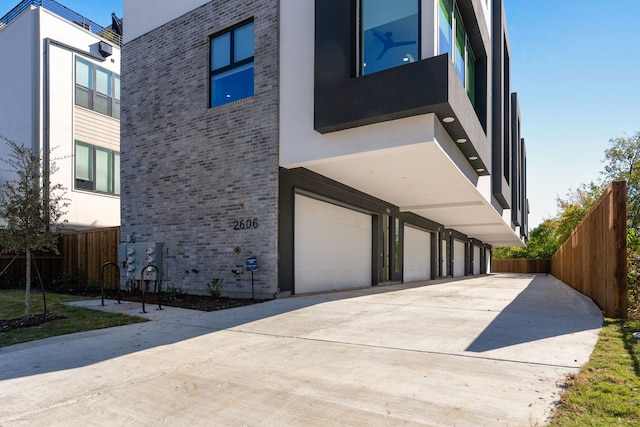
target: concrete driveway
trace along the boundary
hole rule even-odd
[[[358,290],[280,299],[258,305],[211,313],[170,308],[160,311],[147,304],[151,322],[59,337],[0,349],[0,426],[105,425],[191,425],[331,426],[414,425],[451,426],[543,426],[559,394],[563,379],[587,361],[597,340],[603,319],[597,307],[588,299],[550,276],[500,274],[466,279],[387,286]],[[140,313],[140,304],[109,304],[103,309],[98,300],[82,303],[97,309]]]

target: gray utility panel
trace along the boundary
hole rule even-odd
[[[118,261],[124,268],[127,278],[138,280],[143,280],[154,281],[158,280],[158,273],[163,271],[163,243],[120,243],[118,251]],[[155,266],[156,268],[150,267]]]

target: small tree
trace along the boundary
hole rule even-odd
[[[57,231],[62,225],[58,222],[64,213],[63,209],[68,206],[64,198],[64,187],[60,184],[52,184],[49,179],[56,170],[54,161],[44,166],[40,156],[31,149],[16,143],[0,135],[0,139],[4,140],[10,149],[8,157],[1,160],[9,167],[8,172],[14,173],[15,178],[4,181],[0,187],[0,227],[2,227],[2,250],[15,253],[25,253],[26,267],[25,320],[30,317],[31,256],[33,250],[51,250],[58,254],[57,244],[58,236]]]

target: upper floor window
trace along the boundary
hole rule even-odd
[[[419,49],[420,27],[420,0],[396,0],[392,2],[387,0],[360,0],[360,74],[364,75],[410,63],[420,59]]]
[[[210,106],[214,107],[245,98],[254,96],[254,22],[241,24],[212,37],[210,43],[211,47],[210,96]]]
[[[117,74],[103,68],[95,65],[77,56],[75,67],[75,104],[119,119],[120,117],[120,76]]]
[[[449,54],[454,64],[456,70],[472,102],[475,103],[475,79],[476,59],[474,55],[459,11],[457,5],[454,0],[439,0],[438,27],[438,50],[439,54]]]
[[[75,188],[78,189],[96,192],[116,195],[120,195],[120,153],[107,149],[76,141],[75,146]]]

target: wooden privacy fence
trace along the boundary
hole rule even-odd
[[[60,252],[63,256],[62,262],[64,271],[74,283],[75,286],[82,288],[94,288],[100,285],[101,266],[106,262],[117,262],[118,246],[120,239],[120,226],[100,229],[86,230],[63,234],[61,238]],[[119,270],[111,266],[105,269],[105,288],[116,288],[119,281]]]
[[[42,276],[45,286],[56,289],[64,287],[69,288],[96,288],[100,285],[102,265],[106,262],[117,262],[118,246],[120,239],[120,226],[107,228],[77,231],[62,234],[59,240],[58,249],[61,255],[34,253],[33,260],[35,264],[32,270],[34,281],[31,285],[38,285],[35,265]],[[11,263],[8,269],[0,278],[0,285],[11,287],[24,283],[25,277],[25,255],[20,255],[12,262],[16,255],[0,255],[0,273]],[[119,282],[119,270],[112,266],[105,268],[105,288],[116,288]]]
[[[550,259],[497,259],[492,261],[492,272],[501,273],[523,273],[546,274],[551,273],[551,268]]]
[[[626,226],[626,200],[627,194],[626,181],[612,183],[574,231],[570,237],[551,259],[551,272],[554,276],[578,291],[588,296],[599,306],[606,316],[617,318],[626,318],[628,305],[627,285]]]

